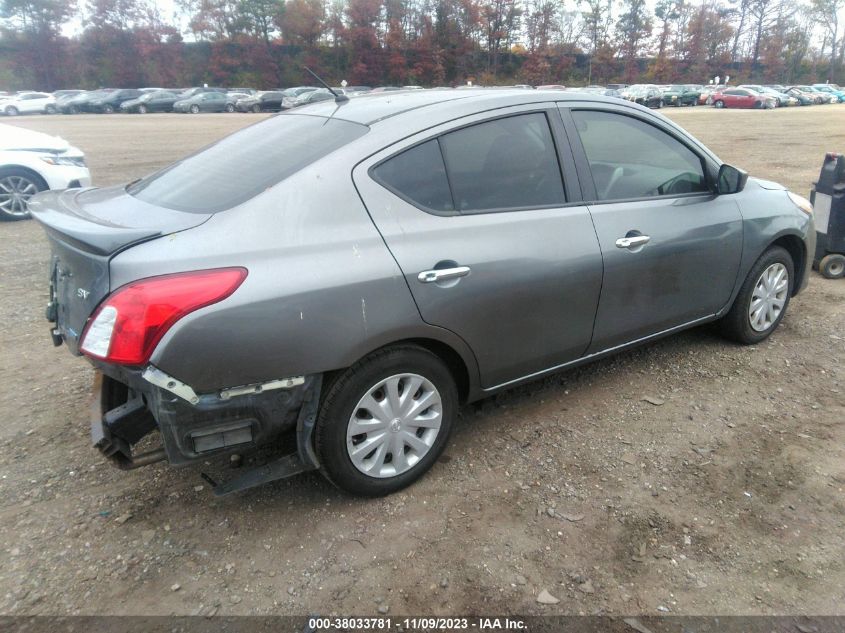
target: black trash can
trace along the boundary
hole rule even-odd
[[[810,200],[813,205],[817,237],[814,265],[824,277],[832,279],[845,277],[845,154],[828,153],[825,157],[818,181],[810,193]]]

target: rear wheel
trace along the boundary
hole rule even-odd
[[[404,488],[424,474],[433,464],[446,446],[458,408],[458,395],[454,379],[442,360],[426,349],[413,345],[401,345],[374,352],[341,374],[328,388],[316,422],[315,447],[324,475],[339,488],[354,494],[366,496],[382,496]]]
[[[103,108],[103,113],[107,114],[111,114],[114,113],[114,107],[111,105],[106,104]]]
[[[235,107],[234,104],[229,103],[227,104],[226,105],[226,110],[228,113],[232,113],[235,111]]]
[[[4,111],[7,116],[17,116],[19,113],[18,109],[14,106],[7,106]]]
[[[28,202],[33,195],[48,188],[46,182],[39,176],[33,172],[16,167],[0,168],[0,220],[7,221],[21,220],[30,217]]]
[[[839,254],[829,254],[822,258],[819,264],[819,271],[825,278],[832,279],[837,279],[845,277],[845,255]]]
[[[782,247],[774,246],[765,252],[754,265],[748,274],[732,307],[720,323],[722,331],[727,337],[743,344],[756,344],[767,338],[778,326],[785,314],[792,294],[794,274],[794,265],[791,255]]]
[[[251,109],[253,113],[260,113],[261,111],[261,109],[259,105],[257,104],[255,105],[253,105]]]
[[[52,115],[57,113],[57,110],[55,105],[51,104],[45,107],[45,110],[46,114]]]

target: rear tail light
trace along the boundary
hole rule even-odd
[[[133,282],[118,289],[99,306],[84,331],[80,348],[86,355],[117,364],[140,365],[148,361],[155,347],[171,326],[189,313],[228,298],[241,284],[248,274],[245,268],[225,268],[174,274],[148,278]]]

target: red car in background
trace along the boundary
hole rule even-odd
[[[776,99],[747,88],[728,88],[713,93],[710,98],[714,107],[719,108],[752,108],[759,109],[776,107]]]

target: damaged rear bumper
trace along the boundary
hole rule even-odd
[[[197,394],[189,387],[152,366],[139,370],[98,363],[91,409],[91,436],[93,445],[121,469],[131,469],[166,459],[171,465],[183,465],[211,455],[246,451],[273,443],[285,433],[297,428],[297,446],[300,459],[309,469],[318,467],[310,441],[322,377],[317,375],[271,381],[266,383],[235,387],[207,394]],[[157,429],[162,447],[144,452],[135,451],[135,445]]]

